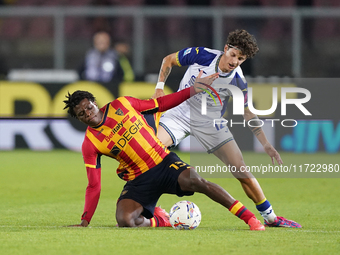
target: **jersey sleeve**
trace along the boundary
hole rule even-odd
[[[216,54],[208,51],[206,48],[202,47],[193,47],[191,48],[187,48],[183,49],[176,53],[176,59],[178,66],[183,66],[192,65],[196,63],[197,64],[204,66],[209,66],[212,61],[216,56]]]
[[[136,98],[130,97],[126,97],[132,106],[138,111],[144,114],[152,114],[158,112],[162,112],[172,108],[178,105],[189,98],[193,95],[196,94],[194,87],[190,87],[185,89],[165,96],[154,99],[141,100]]]
[[[86,135],[83,143],[82,146],[82,153],[84,162],[86,167],[93,168],[101,168],[101,156],[95,147],[87,136]]]
[[[85,196],[85,200],[84,211],[82,215],[81,219],[90,222],[98,204],[99,199],[101,190],[101,173],[100,156],[93,145],[86,136],[82,146],[82,152],[87,173],[88,183],[86,190]]]

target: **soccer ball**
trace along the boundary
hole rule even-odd
[[[186,200],[175,203],[172,207],[169,214],[170,216],[170,223],[174,229],[181,230],[190,230],[194,229],[198,227],[201,221],[201,213],[197,205],[192,202]]]

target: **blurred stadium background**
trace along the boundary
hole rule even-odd
[[[17,148],[28,148],[36,150],[47,150],[55,148],[65,148],[78,150],[83,136],[83,129],[72,120],[68,119],[62,109],[62,101],[66,92],[79,88],[89,89],[105,103],[117,96],[130,95],[142,98],[150,97],[153,93],[157,76],[163,57],[184,47],[203,46],[222,50],[229,32],[237,28],[243,28],[256,36],[261,51],[254,59],[246,61],[242,67],[250,86],[257,86],[258,92],[254,99],[254,103],[266,110],[271,104],[271,87],[293,86],[306,87],[312,92],[312,101],[305,106],[313,111],[313,119],[304,120],[301,125],[293,128],[284,128],[280,125],[268,131],[269,140],[281,151],[304,152],[314,153],[320,151],[335,153],[339,151],[340,143],[340,131],[339,118],[326,102],[337,102],[336,94],[340,91],[337,85],[340,47],[340,0],[158,0],[0,0],[0,150],[11,150]],[[129,56],[136,78],[135,82],[121,84],[117,95],[111,95],[103,85],[80,81],[76,71],[84,57],[85,52],[92,46],[92,35],[99,30],[106,30],[111,34],[113,41],[123,39],[131,45],[131,52]],[[251,132],[238,129],[233,131],[242,150],[256,151],[261,149],[253,140]],[[167,82],[168,92],[175,91],[186,68],[174,68]],[[295,109],[286,119],[305,119]],[[320,83],[329,86],[320,90]]]

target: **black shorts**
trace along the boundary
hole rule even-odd
[[[180,197],[193,195],[195,192],[186,192],[181,190],[178,183],[178,178],[181,172],[191,167],[182,161],[175,153],[171,152],[160,164],[152,168],[131,181],[127,182],[118,200],[119,201],[123,199],[131,199],[141,204],[144,209],[142,213],[143,216],[149,219],[153,217],[154,209],[159,198],[163,194],[175,194]]]

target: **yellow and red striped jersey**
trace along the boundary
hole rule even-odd
[[[102,122],[97,127],[88,127],[82,147],[82,151],[86,167],[93,168],[101,168],[100,161],[101,154],[114,158],[120,162],[117,172],[118,176],[124,180],[132,180],[141,174],[160,163],[170,152],[160,141],[156,136],[156,127],[146,120],[146,117],[142,114],[148,114],[148,117],[152,117],[154,124],[158,125],[158,121],[160,113],[155,114],[158,110],[158,103],[156,99],[142,100],[130,97],[121,97],[99,109],[104,113]]]
[[[117,170],[118,175],[125,180],[132,180],[141,174],[147,171],[154,166],[160,163],[169,152],[156,137],[159,120],[162,111],[165,111],[178,105],[195,93],[194,87],[190,87],[181,91],[151,100],[140,100],[135,98],[127,97],[119,98],[100,109],[104,113],[101,123],[95,127],[88,127],[82,147],[82,151],[86,168],[88,180],[88,184],[86,190],[84,211],[81,219],[90,222],[98,204],[101,188],[101,170],[100,159],[102,154],[118,160],[120,164]]]

